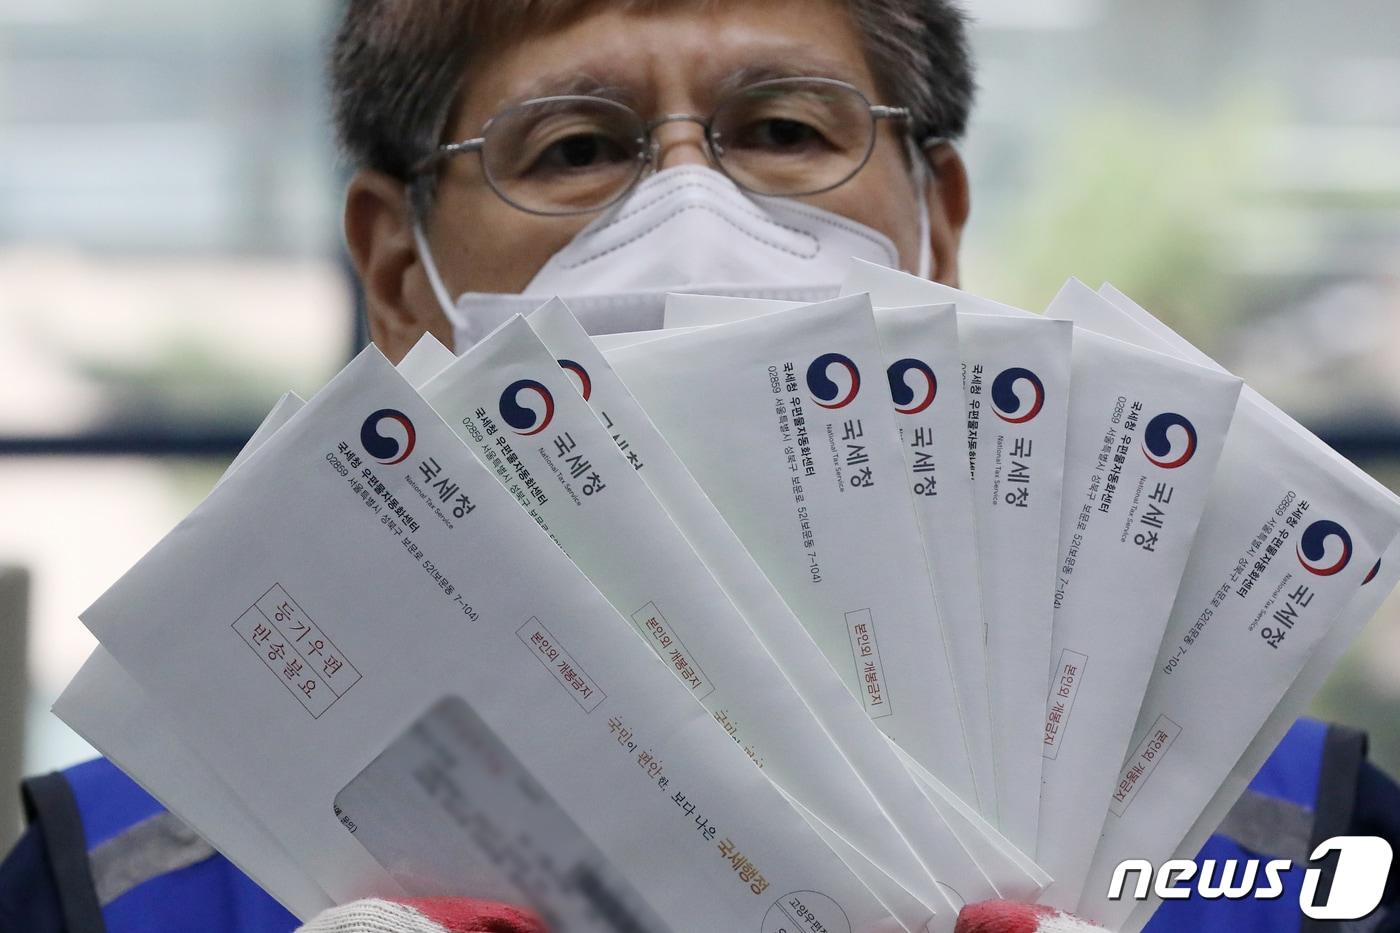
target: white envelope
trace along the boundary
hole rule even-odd
[[[814,638],[877,725],[963,798],[976,800],[946,646],[936,622],[937,612],[904,472],[897,427],[884,385],[861,391],[862,381],[885,371],[868,299],[857,296],[679,335],[613,351],[609,360]]]
[[[965,831],[946,799],[922,793],[829,662],[676,454],[575,319],[560,302],[550,302],[527,318],[555,356],[586,373],[587,400],[626,452],[639,454],[640,474],[699,553],[834,742],[935,877],[954,888],[959,898],[972,901],[999,894],[1010,897],[1022,892],[1038,892],[1049,880],[1020,854],[995,851],[983,856],[986,845],[967,833],[996,834],[980,819]],[[958,845],[949,845],[949,825],[963,845],[978,846],[972,854],[982,873],[970,867]],[[676,331],[650,331],[646,334],[656,340]]]
[[[899,918],[910,929],[923,929],[936,909],[951,917],[951,906],[829,738],[641,477],[647,463],[620,434],[616,439],[575,388],[592,394],[592,378],[577,360],[555,358],[523,318],[516,317],[484,338],[424,386],[422,394],[505,486],[529,493],[528,509],[648,645],[763,772],[929,908]],[[870,875],[865,866],[851,865],[864,879]]]
[[[1106,282],[1098,292],[1124,315],[1132,325],[1134,334],[1145,334],[1148,341],[1162,350],[1202,366],[1226,372],[1222,366],[1154,317],[1130,298]],[[1296,435],[1328,459],[1378,494],[1400,501],[1397,496],[1372,476],[1328,446],[1290,416],[1249,386],[1245,386],[1241,396],[1272,415],[1286,430]]]
[[[886,373],[897,412],[906,469],[943,628],[953,662],[954,683],[961,706],[980,812],[990,820],[996,820],[996,782],[987,673],[986,638],[977,555],[973,483],[968,465],[964,400],[959,388],[961,370],[955,309],[953,304],[875,309],[876,326],[885,355]],[[720,324],[800,306],[792,302],[684,294],[669,294],[664,318],[667,329]]]
[[[613,350],[643,342],[673,336],[677,332],[692,329],[686,328],[675,331],[667,330],[632,331],[603,335],[596,335],[589,337],[592,343],[597,350],[605,354]]]
[[[269,438],[305,406],[305,401],[293,392],[287,392],[281,396],[235,458],[226,469],[220,480],[221,481],[240,467]]]
[[[332,904],[327,894],[293,861],[273,835],[262,826],[215,771],[175,734],[167,711],[151,701],[140,686],[99,644],[55,703],[51,711],[193,829],[293,914],[304,920]],[[287,392],[279,399],[219,479],[222,483],[306,404],[296,393]],[[416,387],[456,357],[431,335],[426,333],[395,368]]]
[[[995,758],[988,677],[987,634],[982,601],[976,526],[975,490],[968,457],[965,397],[961,391],[961,351],[955,305],[945,304],[875,310],[877,328],[888,361],[887,376],[898,416],[906,467],[906,482],[914,496],[916,511],[944,629],[955,663],[954,674],[978,786],[981,813],[994,821],[997,815]]]
[[[1057,548],[1071,357],[1071,326],[1041,319],[959,314],[959,342],[964,363],[968,434],[976,501],[978,555],[987,630],[988,677],[998,780],[998,824],[1003,833],[1026,852],[1034,852],[1038,821],[1044,704],[1050,666],[1051,623]]]
[[[1111,797],[1232,416],[1242,383],[1236,378],[1091,332],[1077,333],[1066,460],[1052,652],[1055,663],[1045,712],[1041,805],[1037,859],[1056,880],[1041,900],[1070,911],[1078,902],[1099,835],[1098,815]],[[1067,317],[1075,301],[1103,301],[1092,293],[1067,290],[1050,306],[1050,316]]]
[[[150,702],[141,688],[100,644],[54,706],[54,712],[156,797],[289,910],[305,919],[333,903],[209,766],[174,736],[167,711]],[[533,901],[554,921],[568,922],[570,909],[592,910],[592,904],[560,906],[535,885],[511,884],[501,866],[527,864],[530,856],[520,831],[477,843],[457,837],[439,841],[436,850],[421,839],[403,840],[391,830],[378,841],[381,848],[406,861],[393,847],[404,841],[415,863],[438,858],[455,866],[459,887],[444,888],[441,893],[456,894],[468,889],[473,896],[517,903]],[[426,333],[395,368],[412,383],[420,386],[457,357]],[[306,403],[293,393],[285,394],[220,478],[225,480]],[[410,781],[396,780],[391,793],[367,796],[363,779],[354,803],[365,811],[384,807],[386,799],[397,809],[389,814],[408,813],[425,802]],[[548,858],[562,864],[567,846],[583,848],[596,863],[596,852],[576,835],[568,836],[557,832],[537,834],[550,845]],[[556,810],[536,806],[517,809],[512,815],[519,825],[558,825],[562,820]],[[381,755],[385,762],[378,779],[411,762]],[[497,807],[518,803],[508,794],[490,802]],[[533,783],[525,773],[509,776],[515,784]],[[589,864],[590,873],[606,873],[605,865]],[[373,831],[375,823],[365,818],[360,829]],[[482,774],[469,775],[479,786]],[[464,767],[474,760],[464,755]]]
[[[960,841],[995,881],[1002,899],[1031,903],[1053,881],[1048,873],[989,824],[975,808],[962,801],[916,761],[890,742],[906,767],[955,832]]]
[[[1171,857],[1185,858],[1194,856],[1224,818],[1297,718],[1301,716],[1351,643],[1356,638],[1400,580],[1400,539],[1391,543],[1329,633],[1314,652],[1266,722]],[[1128,315],[1113,325],[1122,324],[1132,337],[1196,363],[1224,371],[1218,364],[1164,325],[1112,285],[1104,284],[1098,293]],[[1273,414],[1284,429],[1300,437],[1382,495],[1394,495],[1358,467],[1347,461],[1258,393],[1246,385],[1242,396]],[[1153,893],[1134,909],[1122,929],[1135,933],[1148,922],[1160,899]]]
[[[824,842],[850,867],[863,863],[869,864],[863,854],[853,848],[847,840],[826,825],[796,799],[778,787],[779,791],[793,809],[801,815]],[[893,916],[915,915],[924,908],[903,888],[896,884],[884,873],[875,870],[869,878],[861,878]]]
[[[1173,853],[1170,858],[1193,858],[1220,824],[1291,727],[1305,711],[1343,655],[1400,581],[1400,538],[1396,538],[1386,550],[1374,569],[1376,574],[1359,589],[1349,605],[1306,663],[1300,673],[1211,800]],[[1121,928],[1126,933],[1138,933],[1146,924],[1161,901],[1154,889],[1143,902],[1137,905]]]
[[[1230,777],[1231,772],[1336,624],[1348,620],[1348,609],[1368,573],[1400,528],[1400,509],[1395,500],[1300,430],[1288,428],[1278,412],[1244,389],[1171,616],[1078,910],[1081,914],[1116,927],[1126,923],[1134,902],[1106,900],[1112,869],[1125,858],[1145,858],[1157,865],[1172,853]],[[1076,324],[1181,356],[1180,348],[1135,322],[1122,310],[1087,304],[1074,309]]]
[[[611,607],[520,511],[377,351],[368,349],[85,614],[83,619],[154,700],[171,710],[184,736],[336,900],[400,890],[334,814],[330,801],[410,722],[448,697],[461,696],[657,912],[679,929],[753,928],[771,911],[811,910],[836,929],[892,928],[884,910],[750,765],[727,737],[635,636],[621,628]],[[471,511],[457,518],[414,488],[419,465],[431,457],[467,491]],[[759,869],[768,885],[756,896],[724,856],[725,841]],[[268,664],[264,636],[274,628],[284,653]],[[539,712],[521,729],[520,710]]]
[[[449,365],[457,358],[455,354],[434,337],[431,333],[424,333],[405,356],[398,363],[395,368],[403,377],[416,387],[421,387]]]
[[[959,332],[967,400],[967,433],[976,494],[977,537],[983,612],[987,628],[988,675],[997,781],[997,826],[1025,852],[1035,852],[1039,809],[1044,690],[1048,686],[1055,561],[1057,555],[1064,442],[1070,382],[1072,327],[988,299],[866,262],[852,261],[841,293],[867,292],[878,307],[953,301],[959,312]]]

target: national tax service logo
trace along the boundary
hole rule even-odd
[[[554,412],[554,402],[551,392],[542,384],[532,379],[522,379],[509,384],[500,397],[499,408],[502,419],[517,433],[524,436],[535,435],[544,430],[552,420]]]
[[[1346,529],[1337,522],[1329,520],[1317,520],[1307,526],[1301,534],[1297,547],[1298,559],[1305,569],[1314,575],[1329,576],[1338,573],[1346,567],[1352,555],[1352,540]],[[1329,546],[1329,539],[1335,539],[1336,543]]]
[[[397,410],[386,408],[375,411],[363,422],[360,434],[361,444],[368,454],[382,464],[391,465],[401,463],[410,456],[416,441],[416,433],[413,424],[405,414]]]
[[[1045,394],[1043,384],[1038,376],[1028,369],[1021,367],[1011,367],[998,374],[991,384],[991,395],[994,413],[1001,419],[1012,424],[1022,424],[1030,421],[1039,413],[1044,404]]]
[[[580,391],[584,400],[589,401],[591,394],[591,379],[585,368],[577,362],[569,359],[558,359],[558,364],[578,381]]]
[[[847,356],[834,352],[820,355],[809,365],[806,375],[807,386],[817,405],[827,409],[838,409],[844,407],[854,400],[860,388],[860,375],[855,363]],[[830,376],[834,372],[839,378],[839,383]]]
[[[1188,463],[1196,451],[1197,435],[1194,426],[1186,417],[1174,412],[1164,412],[1153,417],[1143,430],[1142,445],[1144,455],[1155,465],[1164,469],[1175,469]]]
[[[931,405],[937,393],[937,379],[928,364],[914,358],[905,358],[897,361],[887,368],[887,376],[896,411],[902,414],[911,415],[921,413]]]

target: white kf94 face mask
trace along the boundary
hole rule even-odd
[[[812,302],[834,296],[851,257],[895,267],[900,265],[898,251],[888,236],[848,218],[795,199],[749,196],[720,172],[701,166],[680,166],[655,173],[591,223],[547,262],[521,293],[465,293],[453,299],[440,276],[421,227],[414,225],[415,242],[434,293],[453,327],[455,351],[462,352],[516,313],[529,313],[550,297],[561,296],[592,335],[660,328],[666,292],[696,292]],[[919,275],[927,278],[932,265],[927,198],[920,196]],[[926,189],[927,171],[921,158],[912,161],[920,192]]]

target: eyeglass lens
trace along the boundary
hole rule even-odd
[[[722,103],[714,116],[710,131],[717,159],[737,184],[755,193],[771,195],[801,195],[826,190],[847,181],[863,164],[873,143],[874,126],[867,101],[858,93],[843,85],[811,81],[773,81],[742,89]]]
[[[537,213],[563,214],[595,210],[612,202],[634,183],[646,166],[647,124],[629,107],[599,98],[561,97],[530,101],[502,113],[486,128],[482,155],[488,179],[500,195],[517,206]],[[742,188],[764,195],[802,195],[826,190],[845,182],[862,167],[874,142],[874,123],[867,100],[856,90],[842,84],[814,79],[781,79],[744,87],[721,102],[710,123],[710,145],[717,163]]]
[[[633,183],[643,168],[646,128],[640,117],[628,107],[601,99],[566,97],[527,102],[500,114],[487,128],[482,155],[487,178],[504,199],[524,209],[548,213],[567,213],[597,209]]]

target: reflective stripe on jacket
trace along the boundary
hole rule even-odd
[[[294,917],[106,759],[98,759],[24,783],[24,798],[32,829],[0,870],[0,932],[40,933],[288,933],[299,925]]]
[[[1364,733],[1308,719],[1297,720],[1195,859],[1200,874],[1207,860],[1214,860],[1214,881],[1218,884],[1225,860],[1260,860],[1256,888],[1266,884],[1262,863],[1272,859],[1288,859],[1293,866],[1281,875],[1285,892],[1274,899],[1207,900],[1194,890],[1195,879],[1177,885],[1193,889],[1189,898],[1165,901],[1145,928],[1145,933],[1316,933],[1325,929],[1335,933],[1373,931],[1396,921],[1384,907],[1364,920],[1345,925],[1309,920],[1299,909],[1299,897],[1309,857],[1319,843],[1334,836],[1352,834],[1366,746]],[[1325,864],[1319,899],[1329,883]]]

